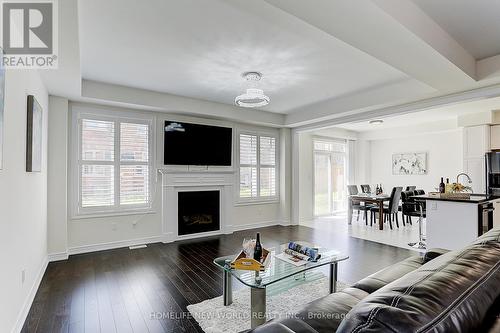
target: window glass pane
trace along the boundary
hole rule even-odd
[[[82,160],[103,161],[114,161],[114,122],[86,119],[82,119],[82,126],[81,140],[82,146]]]
[[[260,137],[260,164],[265,165],[275,165],[276,153],[276,139],[272,137]]]
[[[276,169],[273,167],[262,167],[260,170],[260,196],[264,197],[267,196],[275,196],[276,194]]]
[[[149,133],[149,126],[146,124],[122,123],[120,125],[120,155],[122,161],[133,161],[146,162],[148,161]]]
[[[149,174],[147,165],[122,165],[120,168],[120,204],[127,205],[134,205],[147,204],[149,200]]]
[[[242,134],[240,136],[240,164],[244,164],[257,165],[257,136]]]
[[[240,167],[240,197],[257,197],[257,168],[253,167]]]
[[[82,190],[81,197],[81,203],[82,207],[111,206],[114,204],[114,166],[110,165],[83,165],[81,171],[81,186]]]
[[[315,153],[314,156],[314,214],[317,216],[331,214],[331,203],[330,199],[331,187],[331,160],[329,154],[319,153]]]
[[[318,151],[339,152],[345,152],[346,150],[346,143],[342,142],[333,141],[329,141],[315,140],[314,143],[314,150]]]

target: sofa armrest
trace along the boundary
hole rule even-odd
[[[446,253],[450,251],[449,250],[438,248],[432,248],[427,251],[424,256],[424,263],[426,263],[440,256],[441,255]]]

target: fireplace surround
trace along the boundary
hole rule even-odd
[[[167,243],[172,241],[232,233],[233,229],[232,221],[234,217],[234,194],[233,190],[234,178],[234,172],[231,170],[217,171],[180,171],[168,169],[160,169],[162,188],[162,234],[163,242]],[[179,197],[189,196],[194,192],[218,192],[219,196],[219,227],[215,230],[197,230],[201,232],[190,233],[179,227]],[[200,212],[196,212],[192,215],[198,215],[199,222],[206,224],[206,214]]]

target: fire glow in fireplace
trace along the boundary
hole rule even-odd
[[[220,191],[215,190],[213,191],[200,191],[178,192],[178,235],[186,235],[205,232],[216,231],[220,229]]]

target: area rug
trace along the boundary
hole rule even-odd
[[[246,329],[250,329],[250,289],[247,288],[233,292],[233,303],[229,306],[224,306],[222,296],[191,305],[187,307],[192,316],[196,319],[203,331],[207,333],[231,333],[240,332]],[[328,294],[328,278],[324,277],[309,283],[304,283],[285,291],[275,295],[267,296],[267,320],[288,318],[291,317],[306,304]],[[348,286],[341,282],[337,282],[337,290],[342,290]]]

